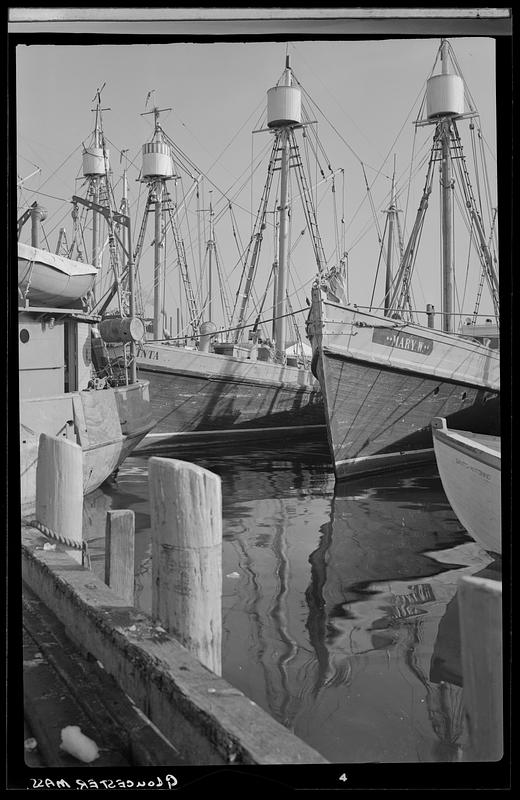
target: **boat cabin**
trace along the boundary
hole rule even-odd
[[[468,322],[462,325],[460,331],[460,335],[474,340],[486,345],[491,349],[495,350],[499,350],[499,328],[491,319],[487,319],[484,324],[475,324]]]

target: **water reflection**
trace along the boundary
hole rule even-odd
[[[463,757],[466,736],[462,707],[456,590],[461,576],[490,568],[491,560],[465,533],[450,510],[434,467],[376,478],[335,487],[325,446],[294,447],[282,457],[274,451],[193,453],[191,460],[221,475],[223,496],[223,676],[331,761],[364,762],[454,761]],[[116,484],[103,487],[89,514],[91,524],[110,508],[133,508],[136,513],[137,602],[147,612],[151,605],[150,539],[146,460],[133,457],[124,464]],[[101,569],[101,537],[98,525],[91,549],[97,569]]]

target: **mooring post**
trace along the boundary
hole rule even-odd
[[[134,562],[135,540],[135,515],[133,510],[108,510],[106,518],[105,554],[105,583],[119,596],[128,601],[129,605],[134,605]]]
[[[461,579],[458,592],[463,680],[463,697],[469,733],[470,749],[467,761],[497,761],[503,757],[503,727],[502,588],[501,582],[467,575]]]
[[[81,447],[67,438],[52,436],[42,433],[39,439],[38,458],[36,472],[36,505],[35,510],[36,520],[40,529],[48,534],[51,541],[55,539],[66,547],[73,558],[81,564],[83,560],[82,518],[83,514],[83,455]]]
[[[203,664],[217,674],[221,674],[222,527],[221,481],[218,476],[196,465],[178,460],[154,457],[149,460],[149,481],[152,539],[152,615]]]

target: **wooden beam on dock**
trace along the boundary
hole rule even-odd
[[[108,510],[106,518],[105,545],[105,583],[118,595],[126,599],[130,605],[134,605],[134,569],[135,537],[135,515],[133,510]]]
[[[470,750],[467,761],[499,761],[504,755],[503,728],[502,589],[502,581],[466,576],[461,579],[458,592],[461,638],[461,653],[463,673],[463,697],[469,732]]]
[[[24,581],[83,647],[101,663],[106,671],[175,748],[186,762],[193,765],[252,764],[310,764],[329,763],[322,756],[291,733],[241,692],[204,666],[184,647],[170,635],[159,629],[152,619],[127,604],[89,570],[80,567],[64,552],[42,549],[46,538],[33,527],[25,526],[22,530],[22,576]]]

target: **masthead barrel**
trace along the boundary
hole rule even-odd
[[[464,84],[462,79],[459,75],[453,74],[439,74],[429,78],[427,82],[427,115],[428,119],[435,119],[441,117],[449,116],[453,117],[462,115],[464,112]]]
[[[301,92],[299,88],[292,86],[292,74],[289,62],[289,55],[286,58],[286,66],[282,80],[282,84],[269,89],[267,95],[267,125],[271,128],[301,125]]]
[[[165,141],[153,141],[143,145],[142,150],[142,176],[144,180],[172,178],[174,174],[173,163],[170,146]]]
[[[103,176],[109,172],[109,150],[102,147],[87,147],[83,152],[83,176],[88,177]]]
[[[427,119],[434,120],[443,117],[455,117],[464,114],[464,83],[460,75],[450,72],[449,60],[450,56],[450,50],[447,40],[442,38],[440,50],[441,73],[430,77],[427,81],[426,101],[427,105]]]

